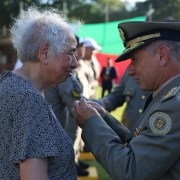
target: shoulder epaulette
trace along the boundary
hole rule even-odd
[[[165,93],[161,100],[162,101],[163,101],[170,98],[174,96],[176,96],[176,95],[180,88],[180,86],[172,88],[169,92]]]

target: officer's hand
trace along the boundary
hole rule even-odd
[[[92,106],[92,107],[96,109],[103,119],[106,115],[106,111],[103,106],[100,105],[100,104],[93,101],[89,101],[86,103]]]
[[[100,115],[96,109],[94,108],[89,104],[87,102],[83,97],[82,99],[79,100],[81,101],[75,101],[73,105],[73,109],[72,107],[71,112],[75,118],[75,120],[78,126],[82,128],[83,128],[83,127],[86,122],[86,120],[92,116],[100,116]]]

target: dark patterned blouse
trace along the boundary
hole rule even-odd
[[[20,172],[19,163],[28,158],[41,158],[48,157],[48,174],[50,180],[77,180],[77,174],[74,159],[74,152],[71,140],[66,134],[52,111],[51,107],[34,86],[28,81],[16,75],[9,71],[7,71],[1,75],[0,80],[0,180],[16,180],[20,179]]]

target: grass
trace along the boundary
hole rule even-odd
[[[84,161],[86,162],[92,166],[96,167],[98,174],[99,180],[114,180],[111,177],[104,169],[96,160],[86,160],[88,161]],[[110,113],[117,119],[120,120],[122,116],[123,111],[126,105],[125,103],[122,107],[120,107]],[[102,89],[101,86],[98,86],[96,93],[96,99],[97,99],[101,98],[101,93]],[[105,92],[105,95],[107,95],[107,92]]]

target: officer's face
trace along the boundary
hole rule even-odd
[[[140,88],[145,91],[151,91],[157,89],[157,88],[159,85],[159,77],[160,69],[158,64],[158,60],[157,51],[153,49],[152,50],[152,46],[145,46],[147,47],[136,50],[132,55],[131,58],[131,64],[129,65],[129,69],[128,74],[132,76],[134,76],[135,81],[139,84]]]

